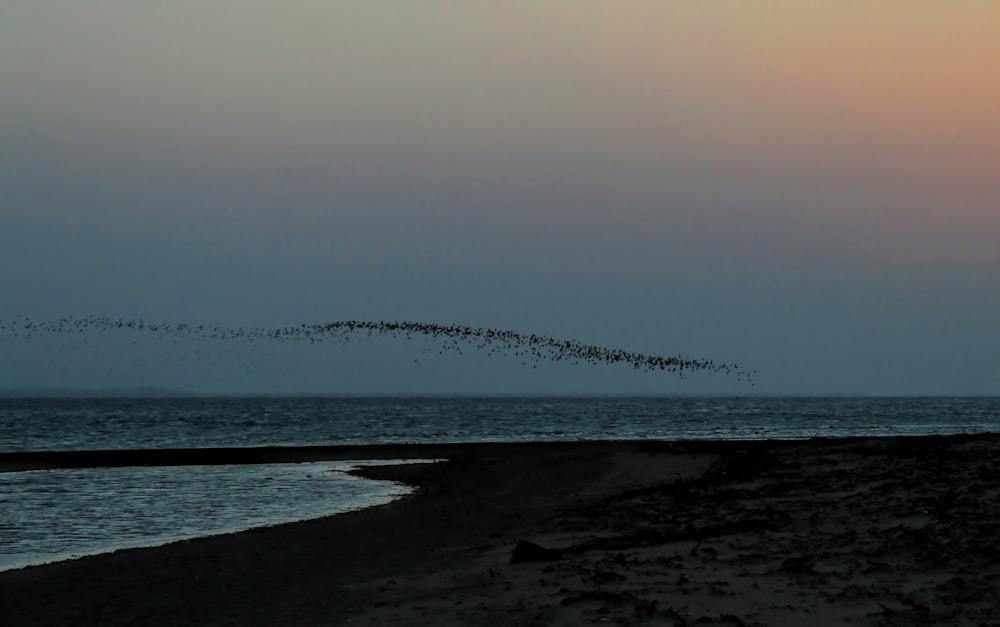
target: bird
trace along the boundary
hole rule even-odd
[[[228,327],[206,324],[149,322],[141,318],[131,319],[96,316],[77,317],[65,316],[53,321],[39,321],[26,316],[7,321],[0,319],[0,329],[15,337],[31,338],[43,334],[60,334],[109,331],[152,334],[164,341],[169,337],[174,344],[180,339],[226,341],[275,342],[303,341],[313,344],[328,342],[347,344],[355,336],[386,336],[402,339],[424,336],[436,342],[439,354],[454,351],[462,355],[464,345],[485,353],[491,357],[519,357],[522,365],[536,367],[542,361],[568,361],[575,366],[584,363],[595,365],[625,365],[637,370],[649,372],[659,371],[682,378],[686,372],[701,371],[735,377],[738,381],[752,384],[756,370],[747,371],[734,363],[717,363],[710,359],[655,355],[582,343],[575,339],[562,339],[535,333],[524,333],[509,329],[410,321],[360,320],[340,320],[316,324],[303,323],[287,327]]]

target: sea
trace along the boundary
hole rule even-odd
[[[567,398],[515,397],[237,398],[203,397],[195,398],[0,398],[0,452],[412,443],[693,439],[794,439],[826,437],[975,433],[1000,431],[1000,397],[735,397]],[[359,478],[346,473],[356,461],[286,464],[58,469],[0,473],[0,571],[125,549],[148,546],[331,515],[385,503],[411,492],[405,485]],[[365,465],[397,462],[401,460],[364,461]]]

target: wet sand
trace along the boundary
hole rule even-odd
[[[744,442],[640,442],[444,445],[286,449],[204,453],[214,459],[244,455],[244,462],[377,458],[449,458],[442,464],[367,468],[364,475],[413,482],[419,492],[392,504],[328,518],[0,573],[0,625],[569,625],[592,624],[669,625],[1000,625],[1000,435],[967,436]],[[58,454],[17,459],[0,457],[0,469],[93,463]],[[512,565],[512,550],[522,539],[551,550]],[[192,463],[176,456],[130,453],[145,463]]]

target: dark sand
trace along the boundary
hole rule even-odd
[[[214,452],[212,459],[249,462],[376,457],[450,458],[442,464],[369,468],[364,475],[407,481],[421,487],[418,493],[389,505],[328,518],[0,573],[0,625],[569,625],[592,624],[677,625],[1000,625],[1000,435],[754,442],[499,444]],[[78,456],[0,456],[0,469],[90,464]],[[520,539],[561,550],[559,560],[510,564],[511,550]],[[117,463],[198,461],[174,455],[122,454]]]

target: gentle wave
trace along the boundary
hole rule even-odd
[[[893,435],[990,431],[1000,429],[1000,399],[994,398],[743,398],[224,398],[157,399],[0,399],[0,451],[221,447],[501,441],[637,439],[782,439],[820,436]]]

